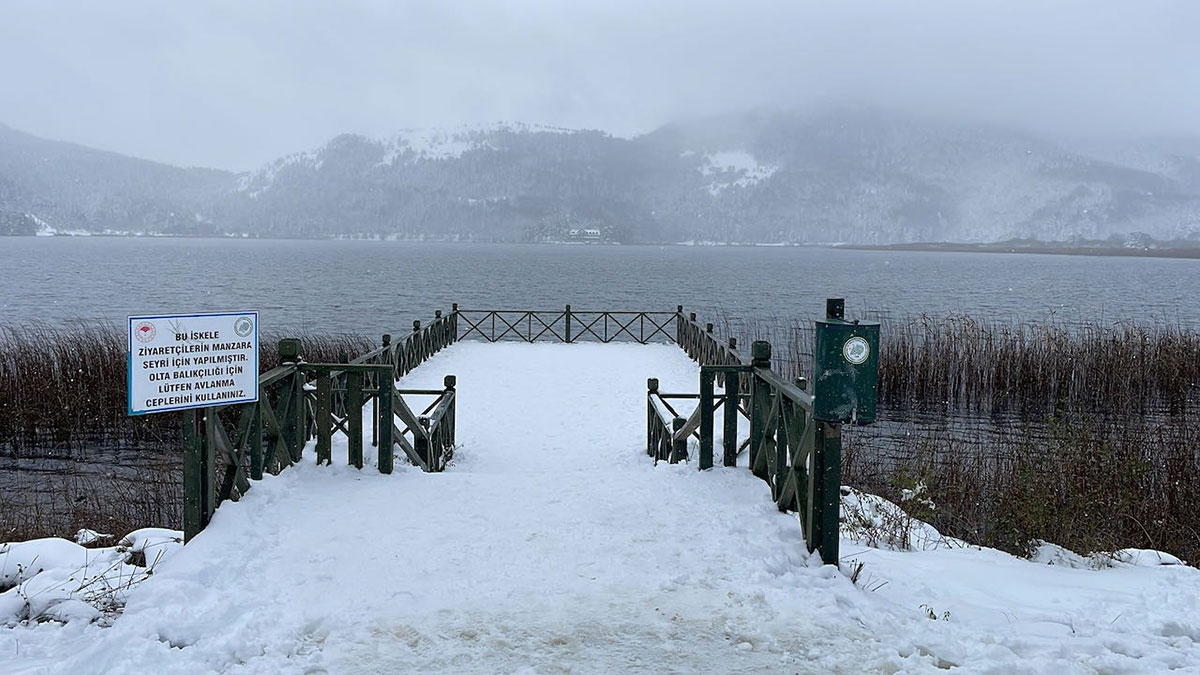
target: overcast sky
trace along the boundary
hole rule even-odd
[[[1046,133],[1105,136],[1200,135],[1200,0],[995,0],[879,0],[597,1],[593,0],[458,2],[244,0],[180,2],[0,0],[0,121],[23,131],[177,164],[248,170],[281,155],[318,146],[340,132],[385,137],[405,128],[516,121],[601,129],[628,136],[674,119],[765,106],[787,107],[846,101],[1004,123]]]

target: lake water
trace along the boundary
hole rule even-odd
[[[569,302],[575,310],[672,310],[679,304],[716,323],[725,318],[772,321],[821,315],[825,297],[845,297],[850,317],[966,314],[999,321],[1166,321],[1200,329],[1200,260],[833,250],[816,248],[499,245],[361,241],[295,241],[128,238],[0,238],[0,329],[38,322],[65,326],[77,321],[106,323],[121,331],[129,315],[258,310],[264,331],[398,333],[457,301],[465,309],[560,309]],[[0,494],[36,496],[44,513],[67,519],[70,504],[82,498],[130,502],[130,496],[177,506],[178,499],[154,497],[160,490],[177,488],[179,454],[98,446],[59,459],[0,457]],[[906,436],[885,420],[861,434]],[[129,487],[94,491],[96,478]],[[165,463],[166,471],[150,471],[146,466]],[[24,501],[4,508],[28,508]]]
[[[0,325],[18,326],[37,320],[61,325],[77,320],[100,320],[122,328],[127,315],[257,310],[265,332],[302,328],[331,332],[394,333],[456,302],[467,309],[542,309],[673,310],[679,303],[708,321],[724,316],[751,319],[820,315],[825,297],[846,297],[849,317],[965,314],[1004,321],[1166,321],[1200,327],[1200,260],[967,253],[858,251],[792,247],[729,247],[520,245],[396,242],[133,238],[0,238]]]

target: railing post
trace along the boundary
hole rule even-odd
[[[379,447],[379,420],[381,416],[379,407],[380,403],[379,399],[375,398],[372,402],[372,446]],[[391,364],[390,350],[385,349],[390,346],[391,340],[391,334],[383,334],[381,338],[381,348],[385,348],[381,355],[384,363]]]
[[[348,445],[348,463],[361,470],[363,463],[362,432],[363,410],[363,395],[362,372],[358,370],[348,370],[346,374],[346,410]]]
[[[287,448],[291,464],[299,461],[307,435],[304,393],[304,374],[296,367],[286,386],[280,386],[280,397],[281,409],[286,405],[287,416],[279,421],[282,427],[284,444]],[[302,359],[302,344],[298,338],[285,338],[278,342],[277,351],[281,364],[299,364]]]
[[[318,374],[316,395],[317,399],[316,416],[317,431],[316,460],[318,464],[331,464],[332,416],[332,380],[331,375],[326,369]]]
[[[751,404],[749,443],[749,462],[751,470],[759,477],[766,480],[768,475],[758,470],[759,460],[758,456],[765,438],[766,419],[769,412],[771,389],[769,384],[752,373]],[[754,341],[751,347],[752,365],[754,369],[770,369],[771,348],[770,343],[765,341]]]
[[[672,419],[671,449],[669,463],[673,464],[688,458],[687,447],[688,440],[687,436],[680,437],[679,432],[686,426],[686,419],[678,416]]]
[[[380,473],[389,474],[393,472],[393,406],[394,384],[393,373],[390,368],[379,375],[379,385],[376,399],[377,405],[375,419],[375,424],[378,429],[377,464]]]
[[[210,495],[215,494],[215,479],[213,461],[204,432],[204,417],[207,413],[207,409],[193,409],[182,412],[182,428],[184,451],[184,542],[189,541],[207,526],[211,512],[210,505]]]
[[[657,416],[655,408],[653,404],[653,396],[659,391],[659,380],[656,378],[648,378],[647,381],[647,446],[647,455],[654,456],[656,451],[655,444],[654,433]]]
[[[572,330],[571,307],[568,303],[565,307],[564,318],[565,316],[565,342],[569,344],[572,342]]]
[[[700,440],[698,470],[706,470],[712,468],[713,464],[714,432],[714,389],[715,373],[702,367],[700,382],[700,398],[699,402],[700,412]]]
[[[302,456],[303,449],[308,439],[308,409],[305,390],[305,375],[301,369],[297,366],[292,379],[295,405],[293,410],[295,415],[294,426],[295,432],[293,436],[294,446],[292,457],[293,462],[299,462]]]
[[[254,480],[262,480],[264,471],[264,462],[262,410],[263,406],[269,404],[264,388],[259,387],[259,398],[253,409],[249,432],[250,470],[250,477]]]
[[[682,345],[683,319],[683,305],[677,305],[675,321],[676,325],[676,330],[675,341],[677,345]]]
[[[444,377],[444,395],[448,395],[454,397],[446,413],[447,417],[443,418],[440,423],[444,428],[448,428],[448,442],[452,448],[456,441],[456,406],[457,402],[456,387],[457,381],[456,376],[451,374]],[[448,421],[449,426],[445,427]]]
[[[723,427],[723,466],[728,467],[733,467],[737,465],[738,445],[738,428],[740,393],[740,373],[726,373],[724,380],[725,401]],[[730,338],[731,346],[734,340]]]
[[[809,477],[808,510],[804,515],[806,543],[810,551],[819,551],[824,564],[838,564],[840,498],[841,424],[818,421],[814,423],[814,448],[812,471]]]
[[[216,455],[216,444],[217,426],[220,422],[216,408],[201,408],[202,449],[206,477],[203,495],[204,501],[204,521],[205,525],[209,524],[218,504],[217,494]]]
[[[451,317],[452,329],[452,342],[457,342],[459,338],[458,329],[459,308],[458,303],[452,303]]]

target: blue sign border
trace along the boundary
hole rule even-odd
[[[252,370],[254,377],[253,397],[241,399],[223,400],[216,405],[223,406],[244,403],[258,402],[259,386],[259,313],[255,311],[245,311],[241,312],[231,312],[134,316],[128,317],[127,332],[127,403],[128,416],[133,416],[215,406],[195,404],[135,411],[133,407],[132,390],[133,354],[133,326],[135,321],[175,318],[201,318],[231,316],[253,316],[254,324],[254,340],[256,347],[254,351]]]

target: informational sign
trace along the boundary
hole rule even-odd
[[[258,397],[258,312],[253,312],[168,316],[129,317],[128,402],[129,415],[134,415],[256,401]]]

